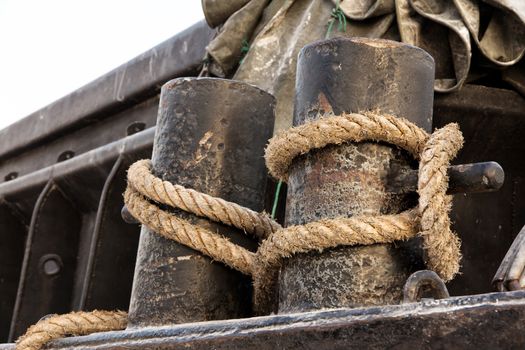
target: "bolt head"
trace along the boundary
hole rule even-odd
[[[61,272],[63,265],[61,258],[58,255],[54,254],[48,254],[43,256],[40,260],[40,264],[42,272],[47,276],[53,276],[57,275]]]

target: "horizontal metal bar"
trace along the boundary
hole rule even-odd
[[[52,342],[47,349],[141,349],[146,348],[169,349],[181,349],[190,347],[194,349],[263,349],[273,350],[277,348],[296,349],[318,349],[409,348],[442,348],[459,348],[466,349],[514,347],[522,346],[525,342],[525,335],[520,327],[525,320],[525,291],[495,293],[435,300],[427,300],[417,303],[355,309],[339,309],[232,320],[195,323],[170,326],[139,328],[122,331],[93,334],[88,336],[61,339]],[[15,344],[0,346],[0,350],[13,350]]]
[[[28,191],[39,192],[50,179],[56,180],[82,172],[99,166],[111,168],[119,154],[136,152],[146,149],[151,149],[155,132],[155,128],[153,127],[95,149],[70,159],[18,178],[0,184],[0,198],[4,198],[12,203],[18,203],[20,197],[24,197],[28,196]],[[28,204],[28,208],[19,208],[23,211],[32,211]]]
[[[464,164],[451,166],[448,169],[449,183],[448,194],[465,193],[490,192],[496,191],[500,189],[504,182],[504,170],[497,162],[481,162],[479,163]],[[387,192],[403,193],[412,192],[417,190],[418,174],[418,170],[410,170],[395,174],[392,178],[387,180]]]
[[[120,139],[142,130],[155,126],[159,101],[159,97],[155,96],[124,110],[116,114],[112,114],[105,119],[69,133],[65,133],[56,139],[12,156],[0,162],[0,183],[18,177],[22,176],[71,158]]]
[[[496,191],[503,185],[504,179],[504,170],[497,162],[482,162],[481,163],[465,164],[452,166],[448,168],[449,184],[448,194],[486,192],[491,192]],[[411,170],[398,173],[386,182],[386,192],[401,193],[407,193],[417,191],[418,170]],[[122,219],[127,223],[132,224],[139,223],[129,212],[125,206],[121,210]]]
[[[162,43],[83,87],[35,112],[23,119],[0,131],[0,160],[46,141],[59,137],[64,133],[96,122],[158,93],[162,84],[174,77],[195,74],[205,54],[205,48],[216,32],[202,21]]]

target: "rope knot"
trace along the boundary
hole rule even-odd
[[[324,117],[287,130],[271,139],[266,149],[265,155],[267,167],[271,175],[283,181],[287,180],[289,167],[295,158],[315,148],[321,148],[331,144],[340,144],[344,142],[361,142],[366,141],[385,142],[401,148],[410,153],[415,159],[419,159],[419,172],[418,185],[419,203],[416,212],[410,212],[418,227],[411,227],[411,230],[417,229],[419,234],[423,239],[429,268],[437,272],[444,281],[449,281],[458,273],[461,256],[459,238],[451,231],[449,213],[451,206],[451,196],[446,195],[448,184],[447,168],[463,144],[463,138],[457,123],[451,123],[429,135],[426,131],[405,119],[386,114],[380,114],[376,112],[364,112]],[[383,224],[374,235],[374,242],[365,242],[363,230],[356,233],[361,237],[355,244],[387,243],[393,238],[381,236],[384,229]],[[396,215],[375,217],[372,221],[388,217],[392,220],[400,219],[407,212]],[[397,232],[397,240],[406,239],[411,237]],[[350,219],[359,220],[371,220],[362,215]],[[315,140],[314,146],[304,140]],[[345,219],[337,219],[339,223]]]

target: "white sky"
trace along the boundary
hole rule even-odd
[[[176,34],[203,18],[200,0],[31,0],[0,0],[0,129],[22,118],[84,85]]]

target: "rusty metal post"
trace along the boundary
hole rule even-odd
[[[430,132],[431,126],[433,94],[434,64],[432,57],[421,49],[400,43],[383,40],[339,38],[307,45],[299,54],[294,119],[295,126],[318,118],[327,112],[339,113],[378,110],[404,117]],[[391,169],[416,168],[417,164],[406,152],[386,144],[363,142],[326,147],[297,158],[290,169],[285,225],[302,224],[320,219],[365,214],[376,215],[398,213],[416,204],[416,194],[388,193],[385,188]],[[302,311],[324,308],[365,306],[400,303],[403,297],[403,286],[412,269],[421,261],[411,248],[400,245],[377,244],[369,246],[347,247],[296,255],[286,260],[279,276],[279,313]]]
[[[263,159],[264,147],[272,133],[274,120],[274,97],[251,85],[229,80],[205,78],[179,78],[166,83],[162,88],[152,161],[154,173],[164,179],[260,211],[264,210],[264,195],[267,175]],[[210,259],[195,251],[143,228],[141,233],[129,313],[130,327],[157,325],[245,317],[251,314],[251,278]],[[255,251],[257,243],[238,230],[211,222],[175,209],[176,214],[196,224],[227,236],[234,242]]]

